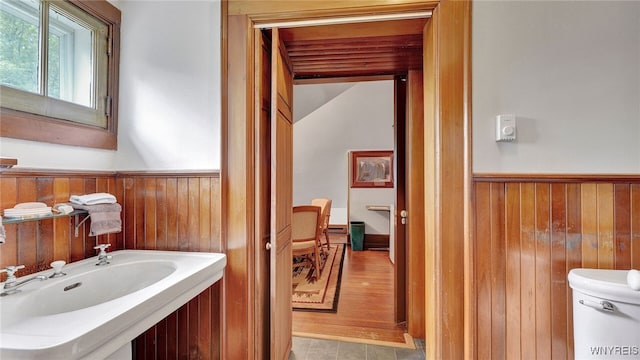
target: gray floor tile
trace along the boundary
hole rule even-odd
[[[357,343],[345,342],[340,342],[338,349],[337,359],[342,360],[367,360],[366,351],[366,345]]]
[[[420,349],[403,349],[400,348],[396,349],[396,359],[399,360],[422,360],[426,359],[426,356],[424,352]]]
[[[308,350],[306,355],[305,360],[330,360],[337,359],[338,347],[338,341],[329,340],[311,339]]]
[[[395,348],[375,345],[366,345],[367,353],[367,360],[396,360],[395,353]]]
[[[304,360],[307,354],[308,349],[312,339],[300,337],[292,337],[292,351],[289,357],[289,360]]]

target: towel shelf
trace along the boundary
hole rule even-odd
[[[2,218],[2,225],[10,224],[14,224],[33,221],[38,221],[50,219],[54,219],[64,217],[74,217],[76,233],[78,228],[88,217],[88,212],[85,210],[75,210],[70,213],[66,214],[56,214],[30,218],[21,219],[17,218]],[[87,216],[79,224],[78,222],[79,216]]]

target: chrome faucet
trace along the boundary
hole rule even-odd
[[[19,281],[14,274],[19,270],[24,268],[24,265],[20,265],[18,266],[8,266],[4,269],[0,269],[0,273],[5,272],[8,274],[7,279],[4,284],[3,291],[0,296],[5,296],[13,294],[20,292],[19,288],[28,283],[34,280],[38,280],[42,281],[47,279],[47,276],[43,275],[39,275]]]
[[[98,263],[96,263],[96,266],[100,266],[109,264],[108,260],[112,259],[112,255],[107,255],[106,249],[112,245],[109,244],[100,244],[96,246],[95,245],[94,249],[99,249],[100,253],[98,255]]]

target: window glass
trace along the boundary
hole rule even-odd
[[[40,2],[35,0],[29,1],[16,1],[2,0],[0,4],[0,83],[14,88],[35,93],[39,93],[39,22]]]
[[[90,107],[93,105],[92,100],[94,81],[94,62],[93,45],[94,31],[61,10],[51,5],[49,11],[48,63],[47,70],[48,74],[47,89],[48,96]]]

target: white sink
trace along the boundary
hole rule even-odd
[[[0,359],[18,358],[23,359],[51,359],[104,358],[117,351],[147,329],[177,309],[221,278],[226,264],[225,254],[142,250],[122,250],[108,253],[112,256],[108,265],[96,266],[97,257],[69,264],[62,269],[66,276],[41,281],[35,280],[20,288],[21,292],[0,298]],[[52,270],[24,276],[51,275]]]

